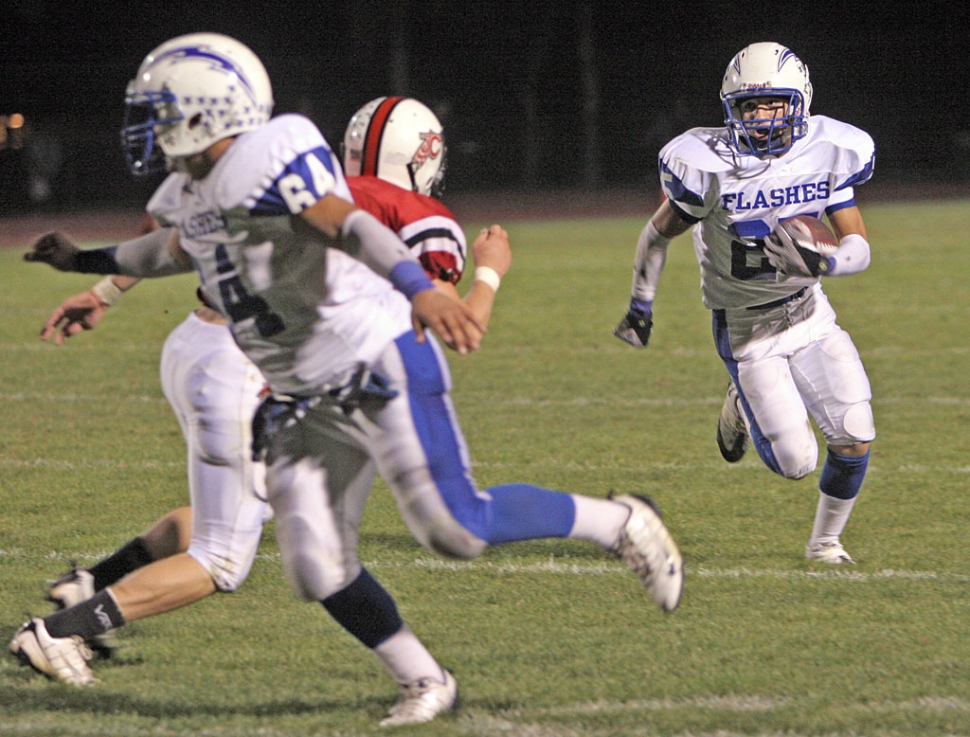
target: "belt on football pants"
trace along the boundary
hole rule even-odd
[[[764,310],[774,308],[788,303],[798,299],[805,295],[808,290],[808,286],[807,285],[794,293],[782,298],[763,304],[747,307],[746,310]]]

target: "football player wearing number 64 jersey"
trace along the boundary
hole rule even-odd
[[[806,557],[834,564],[853,562],[840,539],[866,474],[870,445],[875,436],[869,380],[852,339],[836,322],[836,316],[822,288],[821,279],[848,276],[865,270],[871,259],[864,220],[854,198],[854,188],[872,177],[875,147],[869,135],[854,126],[823,116],[808,116],[813,94],[807,67],[791,50],[776,43],[754,43],[741,50],[728,64],[721,89],[725,127],[691,129],[669,142],[660,152],[659,171],[665,199],[641,233],[636,251],[631,299],[627,313],[613,333],[635,347],[646,347],[653,323],[654,303],[670,240],[691,228],[700,271],[703,302],[712,312],[715,347],[732,377],[717,428],[717,444],[728,463],[741,460],[750,439],[761,460],[775,473],[798,480],[815,471],[819,449],[809,416],[816,422],[827,444],[827,457],[820,477],[818,506],[806,550]],[[799,215],[826,216],[840,243],[834,253],[827,256],[793,242],[776,228],[781,221]]]
[[[158,149],[172,172],[149,201],[148,210],[166,230],[108,248],[79,250],[62,235],[49,233],[34,244],[34,257],[65,271],[155,277],[196,270],[206,300],[228,321],[235,341],[268,381],[272,392],[256,412],[253,425],[253,451],[266,465],[266,493],[274,512],[283,567],[294,593],[308,601],[318,601],[358,639],[372,639],[399,622],[356,615],[372,592],[357,556],[358,528],[375,472],[387,481],[411,533],[428,549],[452,558],[475,558],[491,545],[550,536],[590,541],[624,561],[659,608],[669,612],[679,606],[683,585],[683,558],[651,501],[634,494],[599,499],[515,483],[478,490],[473,480],[467,451],[450,398],[451,381],[444,353],[428,327],[459,353],[477,349],[483,328],[468,305],[435,289],[418,261],[392,231],[352,203],[346,180],[326,140],[309,120],[294,114],[268,119],[272,92],[260,59],[237,40],[215,34],[193,34],[167,42],[146,57],[127,93],[127,107],[140,109],[143,122],[125,128],[134,170],[149,168]],[[51,645],[19,633],[11,647],[29,657]],[[63,637],[56,645],[59,658],[72,642]]]
[[[249,425],[264,384],[260,373],[235,344],[224,319],[210,308],[202,305],[168,335],[161,355],[162,390],[177,415],[187,443],[190,504],[171,511],[153,526],[89,568],[75,567],[48,585],[48,597],[60,610],[14,638],[13,647],[20,654],[32,637],[73,635],[89,638],[90,648],[109,658],[114,646],[114,630],[104,631],[103,611],[113,628],[192,604],[216,592],[233,592],[246,580],[270,509],[265,500],[263,464],[251,460]],[[466,262],[465,234],[446,206],[430,195],[441,189],[445,156],[442,126],[430,108],[411,98],[391,97],[375,99],[356,112],[348,126],[344,150],[344,166],[355,202],[396,232],[415,254],[436,287],[454,295]],[[391,596],[362,568],[358,578],[370,582],[370,597],[356,603],[355,621],[386,619],[388,625],[360,640],[379,658],[399,685],[400,697],[381,725],[398,725],[428,721],[457,703],[457,680],[439,665],[402,619]],[[50,316],[40,336],[60,345],[66,337],[97,327],[106,312],[139,279],[109,275],[90,290],[66,299]],[[483,229],[471,246],[477,271],[464,300],[485,328],[489,321],[499,281],[512,261],[507,236],[499,225]],[[68,673],[72,682],[84,681],[88,671],[81,667]],[[145,215],[143,234],[158,228],[156,221]],[[358,175],[361,160],[367,161],[366,175]]]

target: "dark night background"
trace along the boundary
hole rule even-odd
[[[350,115],[364,102],[383,94],[409,94],[432,106],[444,123],[449,150],[447,194],[554,189],[577,192],[656,187],[656,152],[668,139],[691,126],[721,124],[718,94],[722,73],[734,53],[752,41],[775,40],[792,48],[809,66],[815,91],[811,112],[837,117],[866,129],[877,141],[876,181],[903,186],[963,184],[970,180],[969,4],[964,2],[880,3],[579,2],[363,0],[348,2],[65,2],[61,0],[4,0],[0,30],[0,116],[24,115],[26,127],[6,132],[0,151],[0,214],[98,207],[141,206],[158,181],[136,181],[127,173],[118,139],[125,85],[145,55],[156,45],[180,33],[205,30],[227,33],[248,44],[263,59],[274,85],[277,112],[301,111],[315,121],[336,149]]]

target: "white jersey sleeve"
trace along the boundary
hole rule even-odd
[[[763,249],[764,240],[780,220],[804,213],[820,217],[833,210],[854,205],[854,187],[867,181],[873,173],[874,145],[867,133],[847,124],[822,116],[812,116],[808,134],[781,157],[740,155],[730,145],[724,128],[695,128],[672,140],[660,153],[660,183],[673,208],[687,222],[695,224],[693,235],[695,250],[701,270],[702,293],[705,305],[712,309],[759,306],[778,300],[816,282],[818,278],[782,276],[769,264]]]
[[[261,217],[300,213],[328,194],[333,194],[352,202],[347,184],[336,156],[319,131],[308,119],[295,115],[284,115],[274,120],[284,122],[287,135],[281,135],[243,139],[244,146],[239,155],[248,156],[250,146],[268,158],[269,169],[258,175],[254,169],[245,169],[252,174],[249,182],[245,177],[238,181],[223,179],[225,201],[227,205],[239,201],[253,217]]]
[[[730,152],[726,147],[727,141],[718,136],[720,129],[708,128],[694,128],[672,140],[660,151],[660,180],[664,194],[684,220],[694,224],[707,216],[718,203],[718,174],[734,167]],[[719,156],[715,151],[722,149]]]

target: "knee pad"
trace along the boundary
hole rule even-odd
[[[875,437],[875,431],[873,415],[870,402],[863,402],[849,406],[843,415],[842,427],[845,438],[827,439],[830,444],[837,445],[853,445],[859,443],[871,442]]]
[[[359,575],[361,568],[358,560],[349,561],[344,566],[335,561],[321,562],[311,555],[298,554],[284,558],[284,571],[293,593],[300,599],[307,602],[324,600],[342,590]]]
[[[487,547],[487,543],[466,529],[449,514],[432,520],[427,529],[427,547],[439,554],[446,557],[458,559],[472,559],[478,557]]]
[[[758,428],[753,428],[752,436],[759,456],[771,471],[787,479],[798,480],[813,472],[817,466],[818,454],[818,446],[813,430],[807,422],[803,431],[787,432],[784,440],[771,440],[763,435]]]
[[[394,486],[398,489],[399,507],[409,529],[421,545],[447,558],[466,559],[476,558],[488,547],[487,542],[468,530],[451,511],[446,503],[442,492],[426,467],[418,467],[401,473],[394,481]],[[474,499],[474,489],[469,487],[468,498]],[[471,513],[474,503],[464,510]],[[457,484],[466,484],[467,480],[458,480]]]
[[[294,515],[278,516],[277,537],[285,576],[294,594],[303,601],[321,601],[344,588],[360,574],[361,566],[354,549],[336,539],[335,535],[328,536],[325,531],[316,527],[310,520]]]
[[[774,470],[780,475],[787,479],[798,480],[810,474],[816,469],[818,460],[818,445],[813,432],[809,426],[808,432],[804,434],[785,445],[779,444],[772,446],[777,466]]]
[[[781,475],[785,478],[791,480],[799,480],[805,477],[814,471],[817,467],[817,460],[813,460],[810,464],[798,468],[789,470],[782,470]]]

